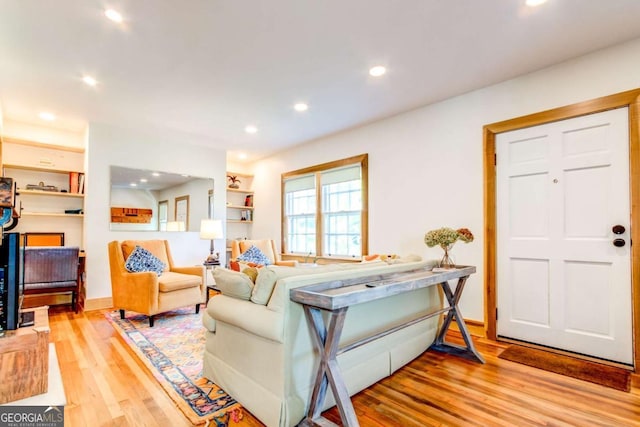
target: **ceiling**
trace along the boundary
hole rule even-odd
[[[525,7],[524,0],[336,0],[314,1],[288,0],[132,0],[55,0],[0,0],[0,100],[5,120],[43,124],[37,114],[44,110],[56,113],[57,119],[48,125],[80,132],[90,121],[157,131],[177,131],[192,135],[192,141],[228,149],[233,154],[244,152],[253,160],[288,147],[380,119],[521,75],[598,49],[640,37],[640,2],[636,0],[595,1],[575,0],[551,0],[536,8]],[[104,18],[107,6],[122,12],[125,21],[119,25]],[[386,65],[388,74],[378,78],[367,75],[373,65]],[[85,73],[98,79],[95,88],[81,83]],[[292,108],[297,101],[309,104],[308,111],[300,113]],[[250,135],[243,129],[251,123],[259,132]]]

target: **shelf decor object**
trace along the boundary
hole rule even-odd
[[[424,239],[425,244],[429,247],[439,246],[443,249],[444,253],[442,260],[440,261],[439,268],[444,269],[451,269],[455,268],[455,264],[451,258],[449,253],[456,241],[460,240],[466,243],[472,242],[474,237],[470,230],[466,228],[461,228],[456,230],[448,227],[443,227],[438,229],[432,230],[426,233]]]
[[[206,240],[210,240],[210,253],[204,262],[204,264],[214,264],[219,262],[219,253],[214,253],[214,240],[224,238],[223,229],[221,220],[209,219],[201,219],[200,234],[200,238]]]
[[[241,182],[236,175],[228,175],[227,177],[229,181],[229,183],[228,187],[232,189],[239,189],[239,185]]]

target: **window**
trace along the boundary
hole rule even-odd
[[[304,256],[310,255],[328,257],[360,257],[367,252],[367,154],[287,173],[282,175],[283,195],[283,251],[288,254]]]

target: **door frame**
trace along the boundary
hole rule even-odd
[[[497,340],[496,313],[497,306],[496,285],[497,258],[496,165],[495,135],[500,133],[577,117],[628,106],[629,122],[630,192],[630,204],[631,210],[630,227],[631,242],[636,241],[636,245],[640,245],[640,88],[608,96],[490,124],[483,126],[484,213],[484,266],[485,332],[488,339]],[[640,252],[632,244],[630,249],[631,263],[632,314],[634,369],[637,373],[640,365]]]

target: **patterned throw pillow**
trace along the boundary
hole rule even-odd
[[[272,264],[271,260],[259,249],[255,246],[251,246],[250,248],[239,256],[237,258],[238,261],[242,261],[254,263],[260,265],[268,265]]]
[[[124,267],[130,272],[139,272],[154,271],[159,277],[167,266],[163,262],[147,250],[137,245],[135,248],[127,259]]]

